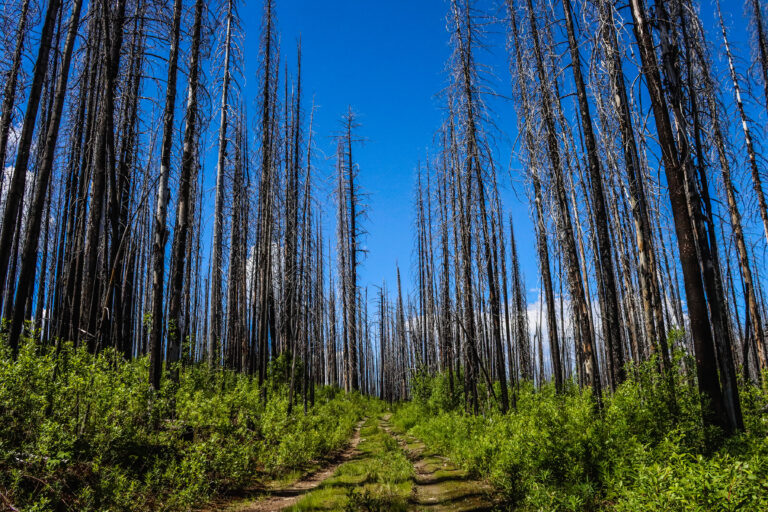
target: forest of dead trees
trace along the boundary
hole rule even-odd
[[[413,290],[402,290],[399,267],[396,282],[369,289],[359,285],[358,270],[364,258],[366,207],[359,174],[377,172],[358,165],[357,154],[364,132],[352,108],[338,114],[335,148],[330,178],[314,156],[313,103],[302,76],[301,44],[283,44],[278,33],[279,2],[264,1],[260,32],[255,97],[244,96],[243,25],[236,1],[171,0],[4,0],[0,9],[2,108],[0,123],[0,308],[6,340],[15,354],[24,338],[58,350],[64,340],[97,353],[111,347],[127,359],[149,355],[149,386],[178,378],[178,365],[201,363],[246,373],[264,383],[271,360],[286,357],[292,402],[312,400],[315,386],[331,384],[394,401],[408,398],[413,377],[420,372],[443,373],[470,413],[489,401],[504,412],[514,407],[520,382],[552,383],[561,391],[569,380],[592,390],[596,407],[640,362],[654,360],[660,373],[674,371],[676,358],[695,367],[705,423],[732,432],[744,429],[737,385],[762,380],[767,363],[764,320],[768,318],[762,263],[768,237],[768,212],[763,185],[765,165],[760,142],[768,109],[768,38],[763,1],[746,0],[751,47],[740,55],[729,39],[736,28],[714,0],[508,0],[494,12],[483,12],[470,0],[445,2],[449,46],[447,87],[440,96],[444,114],[428,158],[416,172]],[[515,180],[529,200],[531,218],[514,218],[504,210],[499,188],[510,186],[493,142],[495,130],[515,135]],[[489,22],[505,32],[509,75],[504,92],[492,85],[482,59]],[[516,226],[534,224],[539,274],[523,276],[515,234]],[[484,100],[496,93],[511,97],[517,118],[497,119]],[[527,304],[528,286],[540,289],[538,305]],[[334,202],[317,191],[332,182]],[[202,184],[205,176],[216,176],[211,195]]]

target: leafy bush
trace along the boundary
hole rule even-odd
[[[143,357],[129,362],[110,350],[96,356],[64,344],[58,355],[29,342],[23,345],[15,361],[0,339],[0,493],[16,507],[25,510],[132,510],[139,509],[184,510],[219,494],[251,484],[255,478],[264,478],[298,468],[343,445],[372,402],[356,394],[344,394],[333,388],[318,388],[315,403],[305,415],[301,406],[288,416],[287,387],[276,376],[266,384],[268,401],[263,402],[261,389],[253,378],[228,371],[212,371],[205,365],[194,365],[181,368],[178,385],[165,379],[161,390],[152,393],[148,384],[148,360]]]
[[[559,396],[549,384],[538,391],[524,382],[516,396],[516,410],[504,416],[489,408],[480,416],[467,415],[446,399],[445,377],[420,377],[417,399],[400,407],[392,418],[396,426],[422,439],[429,447],[448,456],[474,474],[487,477],[501,492],[507,504],[526,510],[768,510],[768,445],[765,407],[768,397],[758,389],[744,389],[744,418],[750,431],[722,442],[717,432],[705,431],[700,426],[700,403],[690,375],[684,371],[674,372],[673,380],[660,375],[653,361],[631,369],[631,377],[611,396],[604,397],[603,411],[598,411],[589,392],[582,392],[571,382]],[[684,369],[694,366],[678,355],[675,363]]]

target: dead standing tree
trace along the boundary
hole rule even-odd
[[[676,233],[690,320],[691,334],[694,345],[699,389],[702,394],[702,411],[705,424],[719,426],[727,431],[731,430],[718,377],[713,335],[710,329],[707,298],[705,294],[693,222],[690,214],[685,165],[690,157],[687,153],[687,139],[681,136],[677,142],[670,118],[670,113],[662,84],[661,74],[655,51],[655,47],[643,0],[631,0],[631,7],[634,24],[634,33],[641,56],[642,68],[651,101],[664,163]],[[675,67],[665,66],[665,72],[670,73]],[[684,143],[680,149],[677,143]],[[672,46],[668,39],[665,44]],[[667,79],[674,80],[675,76]]]
[[[339,254],[339,272],[341,276],[342,311],[345,381],[345,387],[350,390],[358,390],[360,386],[358,354],[360,342],[358,334],[358,317],[357,313],[358,295],[357,277],[358,255],[361,251],[359,244],[363,232],[359,224],[359,218],[365,215],[365,209],[361,202],[360,184],[357,180],[359,169],[353,158],[353,144],[359,141],[353,133],[358,126],[355,115],[350,107],[342,119],[343,132],[337,139],[337,163],[338,183],[337,196],[339,216],[339,222],[337,250]]]
[[[36,277],[37,255],[40,231],[43,216],[50,217],[50,213],[46,211],[45,202],[50,193],[49,188],[62,113],[66,94],[71,61],[80,19],[82,0],[75,0],[68,24],[67,34],[62,59],[62,68],[57,80],[55,94],[52,107],[52,115],[48,122],[41,164],[37,174],[34,191],[26,224],[24,245],[22,253],[22,265],[20,271],[13,311],[11,329],[9,335],[9,343],[14,353],[18,350],[19,338],[23,329],[25,304],[30,297],[30,287],[26,283],[35,283]],[[43,280],[46,265],[43,265]],[[47,236],[42,242],[47,243]]]
[[[18,15],[18,23],[16,29],[15,44],[11,63],[11,67],[6,76],[6,81],[3,90],[3,96],[2,112],[0,116],[0,169],[4,170],[7,149],[17,92],[17,84],[21,68],[24,43],[29,30],[28,19],[30,0],[24,0]],[[0,197],[3,197],[3,188],[5,181],[4,171],[0,178]]]
[[[260,160],[255,258],[253,277],[254,281],[252,304],[253,312],[252,316],[256,326],[251,329],[257,357],[259,384],[263,383],[266,375],[270,338],[274,349],[274,334],[272,271],[272,250],[275,198],[278,147],[277,140],[277,103],[278,49],[272,0],[268,0],[264,6],[260,47],[261,68],[259,99]]]
[[[191,248],[189,233],[192,219],[190,214],[193,210],[193,199],[192,194],[196,146],[198,135],[198,97],[200,85],[200,62],[204,5],[203,0],[195,0],[194,17],[192,31],[189,64],[188,93],[184,126],[179,183],[177,195],[175,220],[171,253],[171,274],[169,278],[168,299],[167,360],[172,364],[180,359],[183,334],[186,329],[182,327],[182,312],[184,308],[184,281],[185,271],[189,271],[192,262],[187,259]],[[177,376],[173,371],[172,376]]]
[[[605,306],[602,312],[603,332],[608,349],[608,365],[611,376],[610,383],[614,389],[626,379],[621,332],[619,324],[620,319],[609,228],[609,222],[605,199],[601,166],[598,153],[598,146],[592,123],[592,117],[584,78],[582,74],[580,53],[574,25],[572,8],[570,0],[563,0],[562,4],[565,17],[574,83],[577,97],[588,165],[591,196],[599,259],[599,263],[596,268],[598,287],[604,297]]]
[[[466,407],[476,414],[480,411],[477,390],[477,375],[481,371],[488,382],[490,377],[481,360],[483,354],[490,356],[491,349],[496,358],[491,361],[501,385],[500,409],[505,413],[509,405],[503,347],[501,337],[501,303],[497,261],[493,256],[497,249],[496,231],[488,210],[489,192],[495,189],[496,181],[493,159],[486,140],[486,112],[481,98],[482,82],[474,55],[481,37],[472,2],[453,0],[448,20],[453,51],[449,66],[451,77],[448,98],[449,107],[448,132],[448,154],[455,177],[452,181],[459,226],[458,235],[460,249],[457,258],[461,269],[456,273],[457,291],[460,284],[461,293],[457,300],[463,312],[456,318],[464,339],[465,384]],[[475,292],[479,290],[480,276],[476,289],[473,255],[476,237],[483,246],[476,249],[483,258],[476,271],[485,273],[489,293],[491,346],[485,351],[482,343],[482,296],[475,300]]]
[[[98,123],[96,141],[92,158],[92,180],[86,226],[85,247],[82,262],[82,282],[73,311],[73,320],[79,327],[74,330],[77,339],[83,339],[79,334],[83,333],[90,351],[95,351],[97,347],[96,326],[101,300],[101,273],[99,267],[99,250],[102,240],[102,220],[106,195],[107,181],[113,173],[113,162],[107,157],[114,152],[114,114],[117,91],[117,83],[125,24],[126,0],[119,0],[113,9],[106,1],[102,2],[101,9],[102,32],[105,38],[104,53],[106,57],[104,73],[104,84],[102,104]]]
[[[523,134],[523,146],[527,160],[527,175],[533,189],[534,224],[537,242],[537,249],[540,271],[547,311],[547,331],[553,365],[553,374],[556,390],[562,391],[564,374],[560,354],[560,345],[556,315],[553,283],[551,275],[547,228],[544,209],[544,200],[540,175],[539,153],[537,141],[538,135],[538,127],[534,126],[534,121],[537,117],[527,84],[531,79],[525,64],[531,55],[524,54],[524,47],[515,4],[510,1],[507,6],[510,19],[511,44],[514,57],[511,64],[518,109],[518,128]],[[529,345],[523,347],[518,340],[521,378],[528,381],[534,376]],[[510,240],[514,248],[514,238]],[[523,334],[518,331],[518,339]]]
[[[599,29],[602,51],[605,56],[605,71],[609,77],[613,107],[608,113],[614,113],[621,136],[624,168],[627,175],[629,198],[634,224],[635,240],[637,244],[639,283],[641,292],[643,316],[646,335],[651,346],[660,348],[664,368],[670,368],[670,358],[667,346],[662,304],[657,277],[658,270],[651,225],[649,219],[649,207],[646,195],[646,187],[634,129],[630,105],[622,69],[622,60],[617,36],[612,3],[608,0],[601,0],[599,4]]]
[[[0,233],[0,285],[3,289],[3,296],[14,295],[6,292],[15,284],[14,275],[9,275],[9,268],[11,260],[15,261],[16,255],[12,250],[14,239],[22,212],[22,205],[27,178],[27,172],[39,106],[41,101],[42,90],[48,69],[50,53],[54,37],[54,31],[57,17],[61,4],[60,0],[50,0],[45,14],[37,57],[35,62],[32,82],[29,93],[23,122],[17,145],[16,160],[8,188]],[[23,26],[18,35],[23,40]],[[7,144],[7,135],[3,136]],[[10,122],[9,116],[5,122]],[[12,108],[9,102],[8,109]]]
[[[223,295],[222,291],[223,269],[223,243],[225,188],[225,169],[227,156],[230,101],[230,90],[232,74],[233,34],[235,19],[235,9],[234,0],[227,0],[225,18],[226,32],[223,47],[224,54],[220,109],[220,119],[218,137],[218,149],[216,175],[213,236],[211,252],[210,312],[209,332],[207,334],[207,355],[209,364],[213,365],[219,363],[223,325]]]
[[[165,104],[163,118],[163,134],[161,146],[160,175],[157,192],[153,236],[152,295],[152,322],[150,336],[150,362],[149,375],[150,387],[159,391],[161,378],[164,319],[164,305],[163,301],[167,231],[167,209],[170,193],[169,182],[175,109],[176,87],[181,27],[182,7],[182,0],[174,0],[170,37]]]

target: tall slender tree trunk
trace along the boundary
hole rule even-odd
[[[744,430],[735,366],[733,360],[731,328],[727,316],[728,310],[723,285],[722,272],[716,234],[713,208],[711,202],[702,137],[701,118],[699,104],[699,92],[697,87],[691,87],[688,93],[692,122],[694,149],[696,160],[695,168],[698,175],[699,195],[703,210],[701,214],[692,216],[699,240],[698,248],[702,262],[702,273],[710,311],[710,322],[712,326],[723,394],[724,403],[732,430]],[[696,76],[693,70],[693,50],[705,44],[702,31],[697,31],[697,18],[688,4],[688,16],[683,10],[683,5],[677,2],[674,16],[679,20],[684,46],[683,62],[690,82],[696,84]],[[708,62],[700,60],[698,68],[708,71]],[[689,28],[689,16],[693,24],[694,35]]]
[[[259,384],[263,383],[266,376],[269,337],[271,332],[270,311],[272,300],[272,236],[273,222],[272,218],[273,200],[273,153],[276,145],[273,140],[275,120],[276,71],[278,67],[274,54],[274,34],[273,5],[272,0],[266,0],[264,7],[264,14],[261,46],[263,59],[261,65],[263,74],[260,95],[261,123],[261,163],[259,189],[257,248],[258,273],[254,289],[254,308],[258,304],[256,339],[258,350],[258,372]],[[273,354],[275,344],[272,339]]]
[[[629,103],[622,68],[621,56],[618,45],[613,12],[613,4],[608,0],[600,0],[600,12],[603,23],[601,33],[607,56],[607,67],[611,86],[613,103],[616,110],[621,135],[625,169],[628,174],[630,202],[635,228],[635,239],[637,244],[639,281],[643,306],[643,317],[647,336],[652,347],[660,347],[664,368],[669,369],[670,365],[669,351],[667,347],[661,300],[656,277],[656,257],[653,247],[653,238],[648,213],[648,205]]]
[[[5,179],[4,175],[6,152],[16,95],[17,84],[22,58],[22,52],[25,38],[28,29],[27,24],[27,19],[30,0],[24,0],[19,15],[16,33],[16,41],[11,65],[3,91],[3,97],[2,114],[0,114],[0,173],[0,196],[1,198]]]
[[[737,110],[738,110],[745,141],[753,187],[757,201],[766,239],[768,242],[768,207],[763,189],[761,178],[757,163],[757,158],[750,126],[746,116],[741,94],[740,84],[735,69],[728,39],[718,1],[717,8],[719,19],[730,75],[732,82]],[[761,355],[761,367],[765,369],[765,354]],[[763,62],[762,52],[764,51],[763,45],[759,44],[761,55],[761,62]],[[768,82],[766,82],[766,90],[768,93]],[[763,71],[768,74],[768,69]],[[759,28],[759,35],[762,31]],[[759,6],[757,10],[759,13]]]
[[[744,289],[744,296],[753,332],[752,337],[758,348],[758,356],[761,357],[760,364],[764,366],[764,333],[762,320],[755,292],[755,287],[749,262],[749,258],[740,213],[730,172],[730,165],[725,147],[724,138],[719,123],[718,113],[716,111],[713,120],[713,137],[719,160],[729,213],[730,221],[737,253]],[[742,342],[747,343],[748,339]]]
[[[152,303],[152,320],[150,338],[149,382],[152,388],[159,391],[161,378],[162,360],[162,347],[164,320],[163,313],[163,300],[166,244],[167,236],[167,207],[170,194],[169,181],[171,158],[173,143],[176,88],[182,9],[182,0],[175,0],[174,4],[170,38],[171,42],[169,53],[165,105],[163,117],[163,137],[161,147],[160,174],[157,192],[153,234]]]
[[[548,339],[553,365],[553,376],[557,392],[562,391],[564,374],[560,354],[560,346],[550,265],[547,230],[547,226],[544,214],[544,201],[538,167],[535,158],[536,147],[532,130],[526,125],[525,130],[525,140],[529,161],[529,170],[534,192],[534,225],[539,265],[547,311],[547,323]],[[526,118],[530,113],[530,100],[526,79],[521,75],[524,63],[521,46],[522,42],[519,32],[516,8],[513,2],[508,1],[508,11],[510,15],[510,27],[512,31],[515,55],[515,60],[518,72],[517,79],[521,104],[522,117]],[[521,339],[522,332],[518,331],[518,337],[521,378],[529,381],[532,377],[532,367],[530,351],[527,334],[525,340]],[[514,236],[510,230],[513,255],[515,255]]]
[[[728,431],[729,427],[718,377],[713,336],[710,329],[706,298],[700,270],[693,225],[689,215],[685,173],[674,135],[664,94],[652,36],[648,24],[643,0],[630,0],[634,26],[634,33],[640,52],[643,73],[646,79],[661,147],[671,204],[686,294],[692,339],[694,344],[699,388],[702,394],[702,411],[705,424],[719,426]]]
[[[357,255],[358,251],[357,210],[358,206],[357,187],[355,183],[356,172],[352,154],[352,134],[353,116],[350,108],[345,119],[346,139],[346,148],[347,192],[349,199],[349,231],[348,235],[349,241],[348,284],[350,295],[348,306],[350,319],[349,324],[349,339],[350,385],[352,390],[359,390],[358,345],[357,314]]]
[[[222,93],[220,107],[220,121],[218,139],[218,150],[212,250],[212,267],[210,301],[210,320],[208,338],[208,358],[209,364],[214,365],[218,363],[220,357],[223,315],[222,310],[222,276],[224,213],[224,184],[228,137],[227,136],[228,125],[231,51],[232,42],[233,0],[228,0],[226,18],[226,34],[225,39]]]
[[[570,0],[563,0],[563,4],[575,85],[581,117],[581,124],[586,148],[595,226],[600,267],[596,269],[598,278],[598,288],[603,290],[605,309],[602,313],[605,340],[609,357],[609,369],[612,375],[610,381],[614,387],[625,380],[624,357],[620,325],[619,327],[620,315],[608,223],[608,213],[605,202],[602,173],[598,153],[597,143],[592,124],[592,118],[584,80],[581,69],[581,61],[576,37]]]
[[[168,333],[167,362],[173,363],[179,360],[183,334],[182,323],[182,306],[185,269],[189,269],[191,262],[187,262],[187,254],[190,248],[189,233],[193,198],[191,196],[194,174],[197,128],[199,79],[202,18],[204,5],[203,0],[196,0],[189,65],[188,93],[180,170],[179,183],[171,257],[173,264],[169,281],[168,300]],[[171,372],[174,377],[177,373]]]
[[[97,139],[93,154],[93,164],[91,190],[87,220],[82,271],[82,282],[80,296],[76,310],[79,318],[78,327],[75,331],[77,340],[84,328],[89,350],[93,352],[97,348],[95,330],[100,294],[97,284],[98,276],[97,268],[99,248],[101,244],[102,219],[110,154],[114,154],[111,145],[113,133],[113,119],[117,77],[119,69],[123,35],[126,0],[119,0],[113,13],[107,1],[103,0],[102,13],[103,35],[106,41],[105,48],[106,57],[104,79],[104,96],[99,122],[96,128],[98,132]]]
[[[594,339],[581,274],[581,267],[576,249],[574,234],[562,172],[562,163],[554,116],[552,109],[554,102],[548,85],[549,81],[546,74],[532,0],[527,0],[537,74],[542,92],[542,113],[545,126],[548,152],[553,175],[553,185],[559,212],[559,224],[558,229],[566,261],[568,281],[583,352],[583,371],[587,380],[593,387],[593,394],[597,403],[601,405],[601,381],[594,344]]]

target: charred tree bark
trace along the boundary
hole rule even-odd
[[[159,390],[161,381],[164,316],[163,300],[166,244],[167,236],[167,206],[170,194],[169,183],[171,156],[173,141],[176,88],[182,7],[182,0],[174,0],[171,29],[171,44],[169,52],[165,105],[163,117],[163,135],[161,147],[160,174],[157,192],[153,234],[152,301],[152,320],[150,338],[149,378],[150,386],[155,390]]]
[[[222,289],[222,277],[224,213],[224,178],[228,139],[227,135],[228,125],[231,54],[232,48],[233,0],[228,0],[226,16],[226,34],[224,44],[224,57],[222,91],[220,106],[220,121],[218,139],[217,171],[214,212],[214,218],[211,266],[210,316],[207,351],[208,360],[210,365],[218,364],[220,356],[223,320],[222,305],[223,300]]]
[[[634,24],[634,34],[640,51],[643,75],[645,76],[651,101],[664,163],[685,286],[692,337],[694,344],[699,388],[702,394],[702,411],[705,424],[719,426],[728,432],[729,427],[718,377],[713,336],[710,329],[706,298],[700,270],[693,224],[689,213],[684,164],[685,155],[681,158],[675,139],[663,89],[653,41],[648,24],[643,0],[631,0],[631,7]]]
[[[113,155],[113,120],[117,82],[123,36],[126,0],[119,0],[113,13],[107,1],[102,1],[102,28],[105,44],[104,94],[97,128],[97,137],[93,155],[92,179],[85,237],[85,244],[82,267],[82,282],[80,296],[73,307],[74,321],[78,327],[75,331],[76,339],[81,339],[80,333],[83,329],[89,350],[93,352],[98,348],[95,330],[100,300],[100,291],[97,285],[98,275],[98,255],[102,237],[102,223],[109,162],[109,155]]]
[[[660,348],[662,360],[665,370],[670,368],[670,358],[666,340],[661,298],[658,287],[657,274],[657,266],[644,183],[626,87],[622,71],[622,63],[617,38],[613,13],[613,6],[609,0],[600,0],[600,12],[602,24],[601,34],[607,57],[607,68],[622,141],[625,168],[628,174],[630,202],[635,228],[635,238],[637,243],[639,280],[643,305],[643,316],[646,333],[652,346]]]
[[[563,173],[560,151],[552,106],[555,100],[551,96],[544,64],[537,24],[534,13],[532,0],[527,0],[529,15],[529,21],[533,43],[536,69],[542,93],[541,103],[543,120],[545,126],[548,152],[551,168],[554,190],[559,213],[559,224],[558,228],[566,262],[569,286],[580,337],[583,355],[583,371],[587,380],[593,387],[593,394],[597,403],[601,405],[601,387],[600,376],[594,344],[594,339],[581,274],[581,267],[578,257],[562,171]]]
[[[181,165],[171,257],[173,264],[169,281],[168,300],[168,334],[167,361],[171,364],[179,360],[183,336],[182,322],[184,273],[192,264],[186,260],[190,249],[189,234],[193,199],[191,194],[193,183],[197,133],[198,99],[202,18],[204,5],[203,0],[196,0],[189,65],[188,93],[181,160]],[[174,377],[177,373],[171,372]]]
[[[16,33],[16,39],[12,61],[11,68],[8,73],[5,85],[3,89],[3,97],[2,114],[0,114],[0,168],[4,174],[6,153],[16,96],[18,76],[20,71],[24,42],[28,29],[27,22],[30,0],[24,0],[19,15]],[[2,192],[5,179],[4,176],[0,175],[0,197],[2,197]]]
[[[581,69],[581,60],[577,43],[570,0],[563,0],[563,4],[571,59],[571,63],[581,118],[581,123],[586,149],[593,207],[594,223],[597,237],[597,249],[600,264],[596,271],[598,279],[598,288],[603,290],[605,307],[602,315],[605,340],[609,357],[609,369],[612,375],[610,381],[614,389],[626,379],[622,338],[619,324],[620,315],[608,223],[608,212],[606,208],[601,167],[598,157],[597,143],[592,124],[592,119],[584,80]]]

